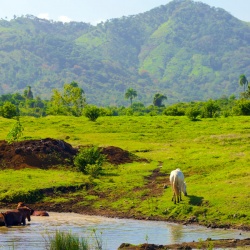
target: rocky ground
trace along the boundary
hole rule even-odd
[[[73,147],[68,143],[62,140],[48,139],[36,140],[30,140],[9,144],[5,141],[0,141],[0,169],[13,168],[11,169],[34,168],[46,169],[58,165],[73,165],[73,160],[79,149]],[[75,205],[78,201],[76,196],[76,200],[67,203],[59,204],[45,203],[27,204],[37,210],[42,210],[62,212],[73,212],[92,215],[99,215],[109,217],[131,218],[138,219],[161,220],[163,218],[151,217],[141,217],[128,212],[129,213],[119,213],[101,207],[97,209]],[[107,160],[111,163],[115,165],[137,161],[145,161],[145,159],[141,159],[137,157],[129,152],[117,147],[110,146],[108,147],[102,148],[102,153],[106,155]],[[147,189],[151,190],[151,195],[157,196],[162,194],[164,185],[168,185],[166,175],[160,172],[160,162],[159,164],[159,168],[155,169],[152,173],[146,180]],[[143,249],[147,250],[160,249],[188,249],[197,248],[200,243],[190,242],[192,243],[187,243],[165,246],[161,246],[148,244],[144,244],[140,246],[134,246],[127,244],[120,245],[120,249],[128,250],[129,249]],[[226,240],[204,242],[204,244],[212,243],[214,247],[227,248],[232,248],[240,246],[250,246],[250,239],[240,240],[233,239],[229,240]],[[82,187],[63,187],[56,189],[66,196],[69,191],[73,191],[77,188],[90,188],[83,185]],[[48,189],[40,190],[47,195],[53,195],[54,189],[49,187]],[[1,203],[0,206],[13,208],[16,204]],[[181,223],[196,223],[195,219]],[[250,228],[240,228],[244,230],[250,230]],[[209,225],[212,227],[218,227],[215,225]]]

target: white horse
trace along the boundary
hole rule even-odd
[[[173,194],[172,201],[174,201],[175,204],[182,200],[181,197],[181,192],[183,192],[185,196],[187,196],[186,187],[186,183],[184,181],[184,175],[180,169],[178,168],[175,170],[171,171],[170,178],[170,182],[173,190]]]

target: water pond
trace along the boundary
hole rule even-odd
[[[4,227],[0,227],[0,249],[31,250],[47,249],[49,236],[53,236],[56,230],[64,232],[70,232],[80,237],[88,238],[89,243],[93,246],[93,250],[97,239],[102,241],[103,250],[115,250],[123,243],[139,244],[144,243],[163,244],[180,243],[182,242],[204,240],[208,238],[217,239],[224,239],[233,238],[242,239],[250,237],[250,232],[234,230],[209,229],[201,226],[186,226],[172,223],[151,221],[142,221],[126,219],[122,219],[108,218],[96,216],[89,216],[73,213],[60,213],[50,212],[50,217],[39,217],[33,216],[31,222],[26,226],[12,227],[8,228]],[[95,232],[98,237],[96,239]]]

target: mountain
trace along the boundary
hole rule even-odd
[[[44,20],[30,15],[16,18],[10,21],[0,20],[0,94],[12,92],[22,92],[27,85],[31,86],[34,94],[46,99],[50,98],[52,88],[62,89],[64,83],[75,81],[82,87],[86,94],[87,102],[99,105],[127,105],[129,101],[124,99],[125,90],[131,87],[137,91],[138,96],[134,101],[139,101],[147,105],[152,103],[154,95],[159,92],[167,96],[169,104],[182,101],[205,100],[211,98],[215,99],[224,95],[229,96],[233,94],[238,95],[242,90],[238,83],[239,75],[250,73],[250,24],[237,19],[223,9],[211,7],[205,4],[188,0],[174,0],[168,4],[160,6],[147,12],[131,16],[112,19],[94,26],[86,23],[78,22],[63,23]]]

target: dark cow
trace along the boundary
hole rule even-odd
[[[32,212],[31,211],[31,215],[36,216],[49,216],[48,212],[44,211],[34,210],[30,208]],[[17,209],[23,207],[29,207],[23,202],[19,202],[17,206]]]
[[[31,209],[27,207],[23,206],[25,207],[21,207],[15,210],[10,210],[5,212],[1,212],[1,216],[0,220],[4,220],[3,221],[6,227],[18,225],[26,225],[26,217],[28,221],[31,221],[30,214],[31,216]]]

